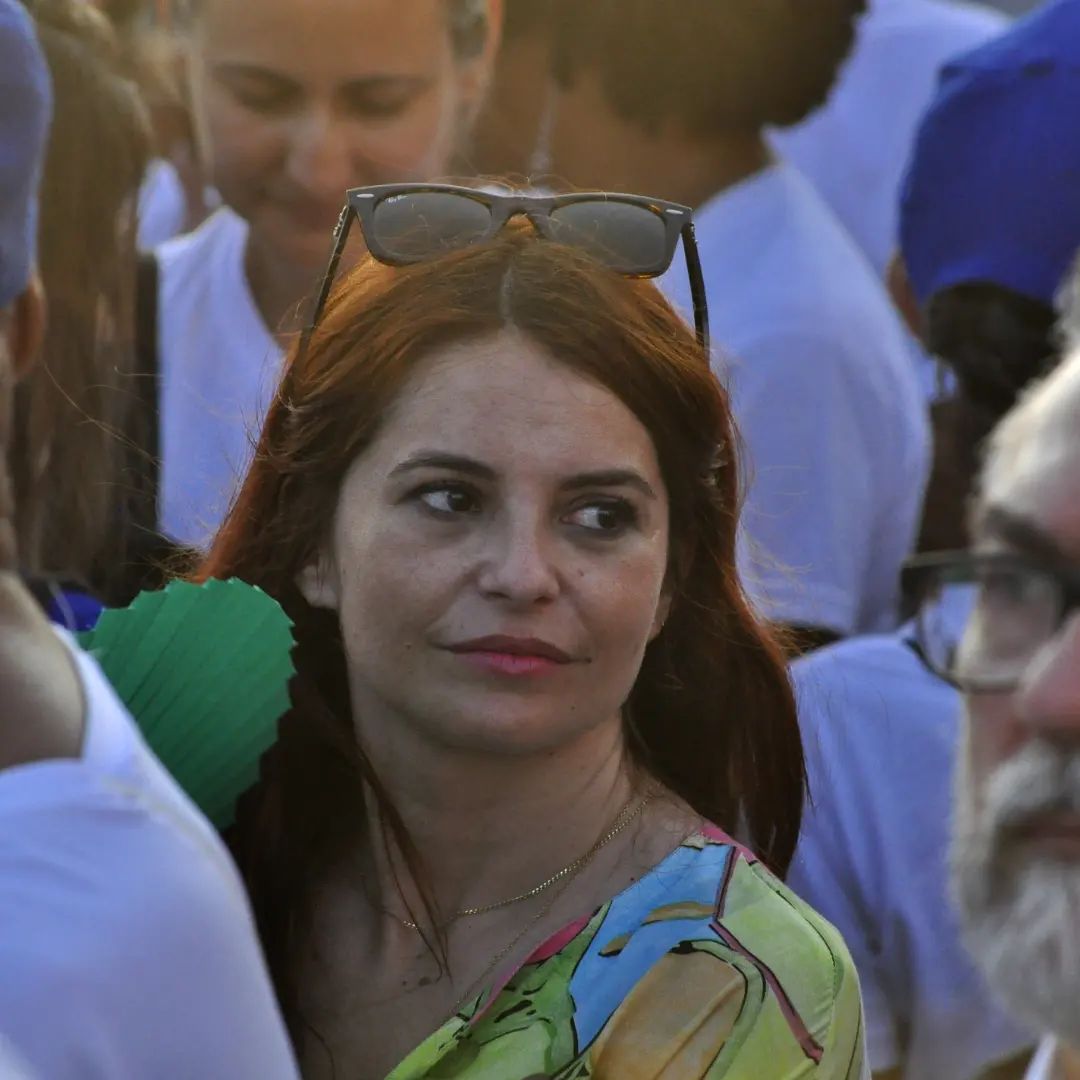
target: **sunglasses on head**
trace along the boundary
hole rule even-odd
[[[709,328],[705,289],[690,207],[637,195],[582,192],[555,196],[490,193],[482,190],[443,184],[391,184],[351,189],[335,229],[333,249],[303,341],[311,337],[325,306],[354,220],[358,218],[369,253],[384,265],[403,266],[428,261],[450,251],[489,241],[515,216],[524,215],[544,239],[578,248],[617,273],[634,278],[655,278],[669,269],[681,237],[690,281],[698,341],[709,355]]]

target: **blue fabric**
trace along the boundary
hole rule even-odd
[[[17,0],[0,0],[0,309],[26,289],[35,259],[37,219],[37,190],[51,114],[51,85],[47,67],[28,13]]]
[[[45,607],[46,613],[50,621],[74,633],[83,632],[94,628],[104,609],[102,603],[89,594],[63,588],[50,598]]]
[[[808,655],[793,665],[812,798],[787,884],[841,932],[858,969],[865,1008],[868,1052],[874,1071],[902,1066],[904,1080],[964,1080],[1032,1045],[1036,1039],[1005,1014],[966,952],[947,892],[947,852],[953,770],[957,758],[962,704],[958,693],[926,669],[914,651],[911,625],[891,635],[853,638]]]
[[[1080,10],[1080,0],[1054,0],[997,39],[948,63],[941,73],[937,95],[920,127],[901,198],[901,247],[916,296],[921,304],[943,289],[975,281],[996,284],[1051,306],[1080,243]]]

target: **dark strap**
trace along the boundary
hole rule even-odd
[[[159,267],[157,257],[151,252],[143,252],[138,257],[135,318],[136,334],[137,393],[141,418],[141,445],[135,448],[141,459],[137,474],[141,479],[138,495],[132,508],[133,524],[139,529],[157,533],[159,518],[159,489],[161,452],[159,412],[160,406],[160,369],[158,351],[158,311]]]
[[[142,589],[159,587],[169,576],[168,566],[176,559],[178,547],[160,533],[160,408],[161,376],[158,345],[159,267],[155,256],[148,252],[139,254],[137,265],[135,315],[135,374],[133,389],[135,401],[129,439],[130,450],[127,467],[129,500],[127,507],[127,537],[124,580],[117,596],[109,598],[112,604],[126,604]]]

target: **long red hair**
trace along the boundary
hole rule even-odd
[[[704,361],[694,336],[651,283],[619,277],[579,252],[540,239],[526,227],[506,229],[495,242],[397,270],[366,260],[337,288],[306,351],[294,348],[262,431],[256,458],[198,577],[239,577],[276,596],[296,625],[294,706],[281,723],[281,738],[264,760],[261,781],[244,800],[230,842],[248,886],[278,994],[294,1032],[299,1033],[295,978],[313,888],[334,863],[363,841],[363,782],[370,784],[406,851],[411,851],[392,803],[354,737],[343,647],[335,614],[312,608],[300,595],[295,580],[330,532],[340,486],[348,466],[371,443],[407,379],[425,357],[442,346],[515,327],[572,370],[606,387],[626,404],[652,435],[670,499],[674,601],[665,629],[649,649],[625,712],[626,742],[634,762],[710,821],[748,836],[762,858],[780,873],[786,871],[796,846],[805,791],[804,761],[794,701],[781,647],[748,602],[735,569],[740,487],[735,430],[727,394]]]

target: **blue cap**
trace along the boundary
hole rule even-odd
[[[1080,243],[1080,0],[1055,0],[989,43],[949,62],[942,71],[936,95],[919,130],[901,196],[900,245],[910,280],[921,306],[940,290],[963,284],[990,282],[1051,306]]]
[[[37,220],[37,191],[51,113],[51,84],[46,63],[28,13],[18,0],[0,0],[0,309],[26,289],[35,259]]]

